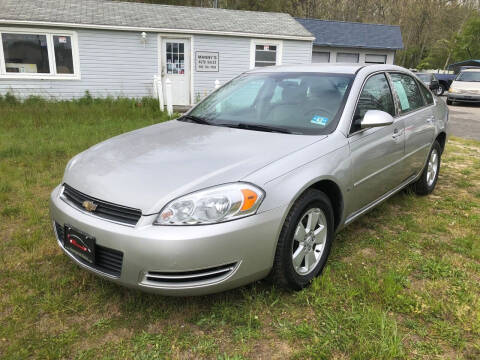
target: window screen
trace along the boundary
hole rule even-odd
[[[312,63],[329,63],[330,61],[330,53],[328,52],[313,52],[312,55]]]
[[[357,53],[337,53],[336,62],[339,63],[358,63],[359,61],[359,54]]]
[[[50,73],[47,43],[47,35],[26,34],[4,33],[3,32],[2,37],[5,65],[7,73]]]
[[[55,57],[56,69],[58,74],[73,74],[74,72],[73,64],[72,45],[70,36],[53,36],[54,49]]]
[[[386,55],[370,54],[366,54],[365,57],[365,63],[380,64],[385,64],[386,62],[387,57]]]
[[[256,45],[255,48],[255,67],[262,67],[276,65],[277,51],[277,46],[273,45]]]
[[[360,122],[368,110],[379,110],[384,111],[393,116],[395,115],[395,108],[393,99],[389,84],[384,74],[378,74],[370,77],[365,84],[360,95],[355,112],[351,132],[354,132],[360,130]]]
[[[401,112],[403,113],[415,110],[423,106],[424,105],[422,96],[418,87],[414,79],[407,75],[403,74],[393,73],[391,76],[393,82],[394,88],[399,100]]]

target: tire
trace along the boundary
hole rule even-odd
[[[453,105],[453,101],[447,98],[446,102],[448,106],[449,105]]]
[[[278,241],[272,270],[270,278],[277,286],[293,290],[300,290],[310,284],[313,279],[320,274],[326,263],[331,247],[334,235],[334,217],[332,205],[328,197],[321,191],[309,189],[297,199],[286,218]],[[318,221],[312,230],[309,221],[315,224],[315,218],[318,213]],[[302,233],[301,226],[302,224],[305,231]],[[297,254],[295,262],[292,257]],[[303,242],[295,240],[302,238]]]
[[[421,176],[413,185],[413,191],[418,195],[427,195],[431,193],[434,189],[437,182],[440,169],[441,158],[442,150],[440,144],[436,141],[435,141],[430,151],[425,168],[423,170]]]
[[[444,85],[440,84],[439,84],[438,88],[436,90],[436,95],[438,96],[442,96],[445,90],[445,89]]]

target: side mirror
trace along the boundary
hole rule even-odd
[[[360,123],[361,129],[376,127],[380,127],[389,125],[393,124],[394,120],[392,116],[386,112],[378,110],[368,110],[365,114],[363,118]]]

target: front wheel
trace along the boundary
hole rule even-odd
[[[427,163],[422,173],[420,178],[413,185],[413,189],[416,194],[421,195],[427,195],[431,193],[434,189],[436,185],[438,178],[440,168],[440,164],[441,156],[442,151],[438,141],[435,141],[430,151]]]
[[[321,191],[309,189],[296,201],[286,218],[278,242],[271,277],[277,285],[295,290],[300,290],[309,284],[321,271],[325,265],[329,254],[334,234],[334,218],[332,205],[328,197]]]

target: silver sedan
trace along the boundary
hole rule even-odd
[[[448,110],[443,101],[434,97],[428,88],[404,68],[386,65],[306,65],[262,68],[242,74],[217,90],[179,119],[151,126],[115,137],[78,154],[68,164],[61,184],[51,193],[50,210],[58,246],[78,265],[98,275],[123,285],[162,294],[193,295],[224,291],[268,276],[278,285],[297,290],[307,286],[322,270],[326,263],[335,233],[406,186],[410,186],[418,195],[427,195],[435,189],[447,136]]]

